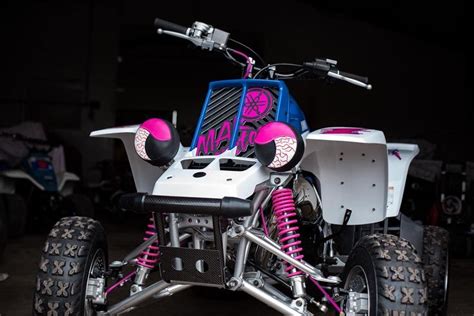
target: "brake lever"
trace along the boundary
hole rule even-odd
[[[186,34],[184,34],[159,28],[157,30],[158,35],[164,34],[175,37],[187,40],[194,44],[194,45],[202,48],[211,51],[215,48],[222,51],[226,49],[226,46],[229,35],[229,33],[213,27],[204,23],[195,21],[192,27],[187,29]]]
[[[335,70],[331,70],[326,74],[330,77],[340,80],[345,81],[352,84],[360,87],[365,88],[368,90],[370,90],[372,89],[372,85],[371,84],[367,84],[358,80],[353,79],[342,75],[339,73],[339,70],[333,71]]]
[[[372,89],[372,85],[350,77],[341,74],[337,68],[337,61],[330,59],[317,59],[313,62],[307,62],[303,63],[303,67],[309,70],[323,78],[328,77],[340,80],[345,81],[354,85],[370,90]]]
[[[190,41],[197,46],[200,46],[198,42],[196,42],[196,39],[184,34],[172,31],[165,30],[158,27],[157,32],[160,36],[161,35],[163,34],[179,38],[184,39]],[[188,28],[188,32],[189,34],[189,30]]]

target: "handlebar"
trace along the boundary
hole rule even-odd
[[[227,43],[229,39],[229,33],[202,22],[195,21],[189,28],[156,17],[154,24],[158,29],[158,34],[164,34],[186,40],[203,49],[211,51],[215,50],[223,52],[228,59],[246,68],[243,78],[252,78],[252,69],[257,71],[255,78],[266,70],[270,78],[281,78],[285,79],[296,78],[303,75],[309,71],[323,78],[332,78],[344,81],[370,90],[372,87],[368,82],[368,78],[345,72],[339,71],[336,67],[338,61],[327,59],[317,59],[312,62],[306,62],[301,65],[290,64],[295,66],[299,69],[290,74],[282,74],[275,71],[276,64],[270,65],[264,65],[261,67],[254,66],[255,60],[243,53],[227,47]],[[247,59],[245,64],[238,62],[231,54],[231,52]],[[244,47],[252,52],[259,57],[259,56],[246,46],[240,43]],[[235,40],[234,43],[239,43]],[[280,65],[285,65],[281,62]]]
[[[187,35],[188,31],[189,28],[174,23],[163,19],[157,18],[155,18],[154,25],[159,28],[162,29],[182,34]]]

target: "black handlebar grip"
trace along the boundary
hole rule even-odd
[[[188,28],[162,19],[156,17],[154,23],[155,27],[161,28],[161,29],[175,32],[179,33],[184,34],[186,35]]]
[[[339,74],[342,76],[356,80],[364,83],[367,84],[369,83],[369,81],[368,77],[359,76],[357,75],[345,72],[339,71]]]

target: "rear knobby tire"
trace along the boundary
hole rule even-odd
[[[107,244],[104,229],[98,221],[85,217],[75,217],[64,217],[56,223],[50,232],[42,250],[36,282],[33,306],[33,315],[61,315],[78,316],[94,314],[87,311],[85,295],[87,279],[91,272],[93,263],[99,263],[95,268],[105,271],[107,264]],[[100,274],[101,270],[95,272]]]
[[[449,236],[449,232],[443,228],[435,226],[427,226],[424,228],[423,249],[423,255],[422,257],[428,285],[428,295],[430,315],[447,315],[448,295],[448,284],[449,256],[448,252]]]
[[[393,235],[379,234],[374,234],[369,236],[365,236],[359,240],[351,252],[345,267],[343,275],[344,285],[347,289],[351,288],[355,291],[369,293],[369,316],[379,315],[396,316],[404,315],[409,316],[428,316],[427,297],[427,291],[424,273],[420,258],[417,254],[414,247],[406,240]],[[365,287],[360,285],[364,282],[368,283]]]

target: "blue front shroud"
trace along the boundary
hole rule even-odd
[[[191,146],[191,151],[197,147],[197,155],[215,155],[237,146],[237,155],[247,157],[253,157],[253,143],[257,128],[271,121],[279,121],[289,123],[301,134],[309,130],[303,113],[297,103],[290,95],[287,87],[284,82],[276,80],[240,79],[238,80],[228,80],[211,82],[208,91],[195,132]],[[268,110],[257,118],[249,121],[248,116],[244,112],[249,110],[252,105],[256,107],[267,106]]]

